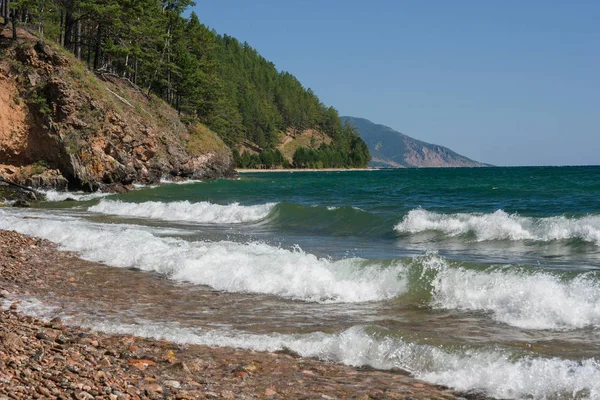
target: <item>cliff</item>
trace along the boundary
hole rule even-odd
[[[112,74],[95,74],[69,53],[52,44],[45,44],[24,30],[19,31],[19,41],[15,42],[9,39],[9,33],[6,29],[0,37],[0,177],[25,185],[45,188],[121,191],[133,183],[153,184],[163,179],[210,179],[233,176],[235,172],[231,151],[215,133],[199,123],[184,124],[176,111],[154,95],[149,95],[129,81]]]
[[[366,119],[346,116],[342,120],[349,121],[357,127],[360,135],[367,145],[372,158],[369,165],[373,167],[395,168],[426,167],[485,167],[490,165],[472,160],[453,151],[446,147],[421,141],[394,130],[387,126],[376,124]]]

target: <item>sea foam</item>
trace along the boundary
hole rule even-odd
[[[497,398],[530,398],[534,399],[565,398],[596,399],[600,394],[600,363],[595,359],[586,359],[579,361],[529,356],[518,358],[506,351],[463,348],[455,351],[448,351],[435,346],[418,344],[383,335],[373,336],[365,327],[355,326],[337,334],[314,333],[299,335],[284,335],[280,334],[260,335],[236,331],[208,331],[146,322],[139,325],[129,325],[106,323],[92,323],[90,327],[111,333],[128,334],[165,339],[178,342],[213,346],[243,348],[258,351],[274,351],[285,348],[291,349],[304,357],[312,357],[354,366],[368,365],[380,369],[402,368],[411,372],[414,377],[463,391],[480,391]]]
[[[405,281],[399,277],[400,264],[386,267],[359,259],[345,259],[337,261],[317,257],[299,249],[290,250],[255,242],[243,244],[228,241],[214,242],[190,242],[180,239],[156,236],[150,231],[114,224],[100,224],[77,220],[64,221],[41,218],[25,219],[14,216],[0,210],[0,229],[12,229],[22,233],[45,238],[61,245],[64,249],[78,252],[83,258],[116,267],[133,268],[161,273],[174,280],[209,286],[222,291],[259,293],[270,294],[299,300],[321,302],[362,302],[393,298],[406,289]]]
[[[277,203],[268,203],[259,205],[245,206],[235,203],[227,205],[222,205],[205,202],[192,203],[188,201],[160,202],[153,201],[138,203],[133,203],[114,200],[101,200],[99,204],[92,206],[87,210],[94,212],[113,215],[148,218],[175,221],[189,221],[208,224],[217,223],[229,224],[255,222],[264,219]]]
[[[100,198],[111,195],[111,193],[95,192],[91,193],[85,192],[64,192],[53,190],[40,190],[46,196],[46,200],[52,202],[58,202],[68,200],[68,199],[78,201],[86,201],[95,199]]]
[[[563,216],[558,216],[541,218],[525,217],[514,214],[509,214],[501,210],[489,214],[479,213],[467,213],[443,214],[431,212],[420,208],[412,210],[395,226],[395,230],[400,233],[418,233],[428,231],[438,231],[450,236],[456,236],[468,234],[474,235],[477,241],[505,240],[518,241],[522,240],[545,241],[575,239],[575,238],[600,245],[600,216],[592,215],[576,218],[570,218]]]
[[[450,265],[448,260],[434,254],[414,258],[413,264],[421,269],[421,278],[426,279],[431,295],[430,306],[442,309],[477,310],[491,312],[494,319],[510,325],[527,329],[549,329],[568,330],[591,326],[600,327],[600,283],[596,272],[584,272],[569,278],[559,276],[550,271],[528,271],[515,267],[490,268],[486,270],[468,269],[459,265]]]
[[[450,350],[434,346],[405,341],[382,333],[371,334],[368,327],[354,326],[336,334],[318,332],[306,334],[253,334],[241,331],[221,329],[209,330],[147,320],[140,321],[136,324],[126,324],[100,319],[96,316],[92,320],[81,314],[77,316],[62,316],[65,323],[78,325],[113,334],[125,334],[172,341],[177,343],[239,348],[260,351],[273,351],[289,348],[304,357],[312,357],[354,366],[368,365],[380,369],[402,368],[409,371],[414,377],[463,391],[477,391],[496,398],[517,399],[524,398],[539,399],[564,398],[595,399],[600,396],[600,364],[598,360],[589,358],[578,361],[558,358],[537,357],[532,355],[518,356],[508,351],[475,349],[466,347]],[[23,298],[20,304],[20,311],[44,319],[53,318],[59,311],[56,307],[44,305],[37,300]],[[12,302],[3,300],[2,305],[6,309]]]

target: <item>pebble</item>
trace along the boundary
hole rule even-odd
[[[171,388],[177,389],[181,388],[181,385],[179,381],[173,380],[167,380],[163,382],[164,385]]]

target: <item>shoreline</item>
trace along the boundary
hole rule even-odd
[[[59,287],[73,288],[82,283],[71,264],[84,261],[92,267],[96,264],[81,260],[75,254],[58,250],[56,244],[10,231],[0,230],[0,303],[5,304],[0,311],[0,400],[12,398],[62,398],[123,400],[146,399],[361,399],[457,399],[466,397],[452,390],[410,377],[408,372],[400,370],[383,371],[365,367],[355,367],[312,359],[301,358],[289,351],[264,352],[232,348],[175,343],[164,340],[117,334],[108,334],[65,324],[57,317],[46,322],[28,315],[24,297],[52,292]],[[77,298],[60,297],[61,301],[77,302]]]
[[[376,171],[380,169],[378,168],[332,168],[312,169],[308,168],[306,169],[235,169],[239,173],[259,173],[282,172],[287,172],[291,173],[300,172],[331,172],[370,171]]]

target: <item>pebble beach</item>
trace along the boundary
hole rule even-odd
[[[0,313],[0,400],[13,399],[110,399],[117,400],[150,399],[440,399],[477,398],[414,379],[404,370],[381,371],[366,367],[358,368],[299,357],[291,351],[261,352],[229,348],[188,345],[133,336],[111,335],[65,324],[58,316],[47,321],[37,319],[21,305],[20,298],[42,291],[52,291],[61,286],[64,293],[78,285],[78,279],[69,269],[69,265],[80,261],[75,254],[58,250],[53,243],[0,229],[0,297],[4,306]],[[78,300],[65,297],[66,302]]]

